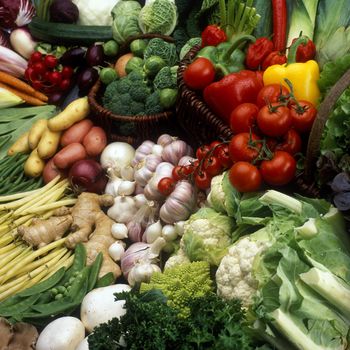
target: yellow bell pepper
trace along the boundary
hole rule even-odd
[[[296,48],[303,42],[304,37],[301,37],[291,46],[287,64],[279,65],[272,65],[266,69],[263,75],[263,79],[264,85],[273,84],[281,84],[290,89],[285,79],[287,79],[292,83],[294,95],[297,100],[307,100],[317,106],[319,102],[320,92],[317,83],[320,73],[318,64],[314,59],[303,63],[295,63]]]

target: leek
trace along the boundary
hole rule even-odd
[[[24,101],[19,97],[5,88],[0,87],[0,109],[3,108],[10,107],[18,105],[25,102]]]
[[[317,9],[319,0],[287,0],[288,11],[289,17],[289,29],[287,42],[287,46],[290,46],[294,38],[298,38],[301,31],[303,35],[308,37],[312,40],[314,36],[314,30],[315,26]]]

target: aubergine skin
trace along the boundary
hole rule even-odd
[[[51,5],[49,10],[50,14],[50,21],[53,22],[73,24],[77,22],[79,17],[79,10],[77,6],[70,0],[54,0]]]

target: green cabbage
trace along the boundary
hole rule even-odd
[[[139,16],[139,26],[143,33],[156,33],[166,35],[170,35],[174,30],[177,23],[178,16],[176,6],[172,0],[154,0],[147,3],[142,9]]]
[[[181,245],[190,261],[206,261],[215,266],[218,266],[223,256],[227,254],[228,248],[232,242],[231,234],[234,227],[234,220],[226,215],[221,214],[210,208],[202,208],[191,216],[184,226],[184,236],[183,234]]]
[[[142,34],[138,24],[138,20],[139,14],[141,10],[141,6],[138,1],[130,0],[125,0],[123,1],[119,1],[113,8],[111,13],[113,19],[112,30],[112,34],[115,41],[119,44],[123,43],[131,36]]]

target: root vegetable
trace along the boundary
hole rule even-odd
[[[27,159],[24,165],[24,172],[27,176],[32,177],[38,177],[42,174],[45,167],[45,162],[39,157],[37,148],[35,148],[31,153]]]
[[[38,144],[38,154],[41,159],[47,159],[52,157],[56,152],[58,148],[61,134],[60,132],[52,131],[47,128],[46,128],[43,133],[41,138]]]
[[[67,130],[63,132],[61,139],[61,146],[64,147],[68,145],[69,144],[77,142],[82,143],[85,136],[86,136],[93,126],[93,122],[91,120],[87,119],[83,119],[83,120],[76,123],[69,128]]]
[[[11,156],[17,153],[29,153],[30,151],[30,149],[28,139],[29,135],[29,131],[23,133],[8,150],[7,154]]]
[[[119,57],[116,63],[115,64],[115,69],[118,75],[118,77],[123,77],[127,75],[125,69],[127,62],[134,56],[132,53],[128,53]]]
[[[53,157],[53,161],[56,167],[60,169],[66,169],[70,167],[76,162],[84,159],[87,157],[87,153],[84,146],[80,143],[74,142],[76,143],[71,143],[64,147]]]
[[[38,146],[41,136],[42,138],[43,133],[47,127],[47,120],[45,119],[38,119],[32,126],[29,131],[28,141],[30,149],[34,149]]]
[[[107,136],[104,130],[100,127],[95,126],[90,129],[90,130],[84,138],[82,142],[85,148],[88,155],[92,157],[94,157],[100,155],[107,144]]]
[[[46,220],[36,219],[32,219],[32,226],[27,226],[23,225],[18,227],[17,231],[20,236],[29,244],[36,247],[41,247],[51,242],[59,239],[63,237],[63,236],[70,227],[72,223],[72,218],[70,214],[65,216],[54,216]]]
[[[48,126],[51,131],[62,131],[67,129],[79,121],[85,119],[88,115],[90,111],[87,95],[86,97],[79,98],[70,103],[63,111],[48,121]]]
[[[39,336],[36,346],[36,350],[75,350],[79,343],[84,339],[85,335],[85,329],[83,324],[78,318],[67,316],[56,319],[47,325],[43,330]]]
[[[106,287],[98,288],[93,290],[86,295],[82,301],[80,317],[86,329],[89,333],[92,332],[95,327],[116,317],[120,317],[126,313],[126,311],[123,307],[125,303],[123,300],[115,301],[114,293],[119,293],[123,291],[130,291],[131,287],[126,284],[117,284]]]
[[[52,180],[59,175],[59,176],[64,177],[65,177],[65,174],[61,170],[56,167],[53,161],[53,158],[51,158],[46,164],[43,170],[43,174],[42,174],[45,184],[49,183]]]

